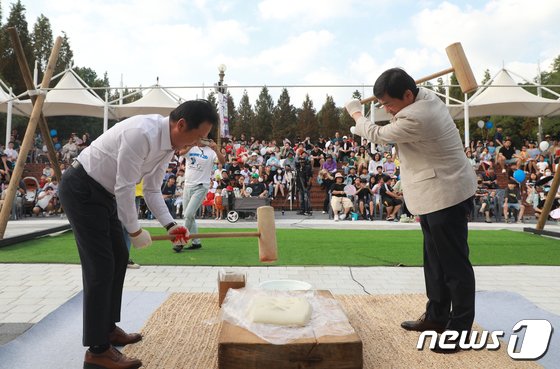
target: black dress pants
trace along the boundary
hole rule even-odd
[[[428,301],[426,309],[426,316],[428,320],[439,322],[446,325],[447,329],[461,331],[470,331],[474,320],[475,312],[475,281],[474,272],[469,259],[468,234],[467,220],[473,205],[473,199],[470,198],[458,204],[435,212],[420,216],[420,221],[424,237],[424,273]]]
[[[72,228],[75,236],[82,267],[83,289],[83,346],[89,346],[109,344],[109,335],[114,323],[120,321],[121,299],[128,258],[128,251],[125,243],[122,225],[118,218],[115,198],[98,183],[89,176],[81,166],[75,167],[71,166],[64,172],[59,188],[59,197]]]

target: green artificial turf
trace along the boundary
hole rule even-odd
[[[277,236],[279,259],[274,265],[389,266],[399,265],[414,266],[422,266],[422,232],[415,230],[365,230],[277,229]],[[531,234],[504,230],[492,231],[484,231],[474,230],[469,232],[469,241],[471,253],[471,260],[474,265],[560,265],[560,241]],[[203,239],[203,249],[192,251],[184,251],[179,254],[172,251],[170,242],[164,241],[157,241],[149,248],[142,250],[131,249],[131,257],[140,265],[224,265],[239,266],[262,265],[258,259],[258,246],[256,238],[232,238],[230,239]],[[54,237],[47,237],[6,247],[0,249],[0,263],[80,263],[72,232]],[[201,232],[217,232],[232,231],[231,229],[205,229]],[[162,228],[149,229],[152,234],[163,234]]]

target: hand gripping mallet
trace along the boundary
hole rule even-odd
[[[190,239],[219,238],[258,237],[259,255],[260,262],[270,263],[277,260],[277,245],[275,229],[274,210],[272,206],[264,206],[257,208],[257,232],[232,232],[214,233],[192,234],[188,235]],[[159,235],[155,236],[152,236],[152,240],[174,240],[175,237],[171,235]]]
[[[463,93],[467,93],[475,90],[478,86],[470,65],[467,59],[461,44],[457,42],[450,45],[446,48],[446,52],[450,61],[452,67],[419,79],[415,81],[417,84],[425,82],[449,73],[455,72],[459,85]],[[376,96],[372,96],[360,101],[361,104],[365,104],[377,100]]]

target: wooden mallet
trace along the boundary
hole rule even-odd
[[[450,45],[446,48],[446,52],[450,61],[452,67],[414,81],[418,84],[437,78],[449,73],[455,72],[459,85],[463,93],[467,93],[475,90],[478,86],[477,82],[463,49],[461,44],[458,42]],[[374,96],[359,101],[363,104],[369,103],[378,99]]]
[[[277,261],[277,245],[275,229],[274,210],[272,206],[263,206],[258,208],[257,209],[257,232],[231,232],[215,233],[193,234],[188,235],[190,239],[219,238],[258,237],[259,255],[260,261],[267,263]],[[169,235],[158,235],[156,236],[152,236],[152,240],[168,240],[172,241],[176,237]]]

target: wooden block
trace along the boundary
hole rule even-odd
[[[228,274],[224,275],[218,274],[218,288],[219,306],[221,307],[227,293],[230,288],[235,289],[244,288],[246,284],[246,274]]]
[[[299,369],[303,368],[330,369],[359,369],[363,367],[362,342],[359,336],[355,333],[344,336],[325,336],[317,338],[300,339],[283,345],[275,345],[263,340],[254,334],[243,328],[224,322],[221,329],[218,346],[218,369]],[[332,294],[328,291],[317,291],[323,296],[332,298]]]

